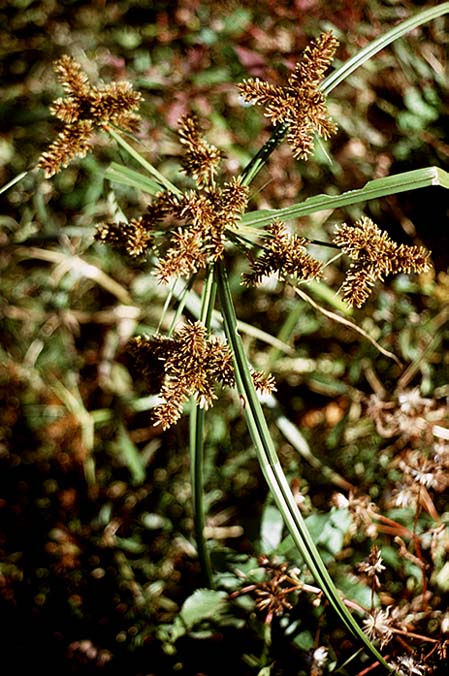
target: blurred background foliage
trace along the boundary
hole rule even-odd
[[[272,674],[308,673],[320,612],[310,604],[307,622],[293,609],[290,637],[273,625],[272,649],[267,658],[262,618],[254,616],[254,603],[241,597],[223,613],[216,611],[217,596],[182,605],[202,583],[193,544],[186,420],[165,434],[150,424],[153,402],[122,353],[130,335],[157,330],[166,292],[148,273],[148,263],[134,263],[92,241],[93,226],[121,208],[128,217],[142,213],[146,198],[133,189],[109,182],[103,175],[110,160],[133,165],[105,136],[98,136],[95,152],[49,180],[34,171],[3,196],[0,262],[1,274],[0,458],[1,462],[0,594],[2,603],[4,655],[12,655],[19,673],[29,660],[66,673],[189,674],[254,673],[272,663]],[[223,2],[181,0],[172,2],[12,0],[1,6],[0,185],[33,166],[57,131],[47,106],[60,92],[51,65],[64,52],[75,56],[93,81],[127,79],[144,94],[139,149],[170,179],[179,181],[175,129],[178,118],[192,108],[206,121],[209,139],[227,152],[226,173],[235,175],[270,135],[261,111],[241,105],[235,83],[248,76],[282,82],[310,37],[331,28],[341,42],[336,64],[402,19],[434,2],[383,0],[323,2],[319,0]],[[229,259],[239,319],[285,341],[284,352],[250,330],[243,335],[254,366],[271,370],[277,379],[280,408],[267,408],[279,454],[307,515],[328,519],[332,493],[355,485],[375,501],[390,492],[396,475],[389,463],[402,442],[382,437],[365,408],[371,394],[394,402],[399,382],[445,407],[449,395],[447,305],[449,300],[447,202],[442,188],[430,188],[300,220],[297,229],[312,238],[327,239],[334,223],[368,214],[398,241],[423,243],[433,250],[434,271],[417,279],[401,276],[377,289],[366,309],[352,313],[353,320],[399,357],[408,370],[391,362],[357,334],[319,314],[290,291],[271,284],[257,291],[239,286],[240,261]],[[447,20],[442,18],[416,30],[381,53],[334,91],[328,106],[340,129],[330,144],[320,144],[308,163],[294,161],[286,144],[276,151],[256,181],[250,208],[280,207],[321,192],[337,193],[363,186],[367,180],[409,169],[448,164]],[[254,556],[267,550],[266,534],[276,530],[276,510],[266,503],[267,494],[241,415],[241,405],[236,395],[225,391],[207,417],[206,474],[208,529],[214,561],[225,591],[237,589],[241,573],[256,567]],[[333,573],[344,581],[354,561],[369,552],[369,540],[360,538],[360,551],[344,550],[345,524],[329,527],[321,545],[331,553]],[[390,557],[399,572],[386,591],[400,595],[419,584],[391,547]],[[354,649],[329,618],[327,632],[341,647],[340,659]],[[333,268],[326,281],[337,289],[343,273]],[[436,504],[441,515],[449,512],[443,493]],[[301,429],[285,435],[285,420]],[[342,311],[340,303],[331,300],[330,309]],[[281,556],[289,557],[288,541]]]

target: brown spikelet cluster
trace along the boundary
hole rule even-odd
[[[224,157],[224,153],[213,145],[209,144],[202,135],[197,115],[190,113],[179,120],[178,135],[179,140],[183,147],[184,151],[181,161],[182,168],[186,175],[193,177],[196,181],[199,187],[210,186],[213,182],[220,162]]]
[[[326,139],[336,132],[336,125],[330,118],[327,110],[325,95],[320,91],[319,86],[325,72],[333,58],[338,42],[330,31],[322,34],[305,49],[301,61],[297,63],[285,86],[275,85],[256,79],[245,80],[238,86],[246,101],[264,106],[266,115],[274,125],[284,123],[288,126],[287,138],[293,150],[294,158],[307,159],[313,150],[313,138],[315,133]]]
[[[227,344],[216,336],[207,337],[207,328],[199,321],[192,323],[187,323],[173,334],[172,338],[156,335],[150,338],[136,337],[129,342],[129,351],[135,361],[136,365],[154,391],[159,389],[162,402],[154,411],[154,422],[165,430],[181,417],[183,404],[193,395],[200,407],[208,409],[216,398],[215,387],[217,382],[230,387],[234,384],[234,371],[232,363],[232,355]],[[264,376],[256,371],[255,384],[265,389],[274,389],[274,381],[271,376]]]
[[[145,222],[143,216],[136,219],[131,219],[128,224],[123,222],[117,223],[111,222],[98,224],[94,237],[97,241],[110,244],[116,248],[124,251],[130,256],[134,258],[141,257],[153,244],[154,238],[150,231],[145,227]]]
[[[37,165],[44,170],[46,178],[50,177],[69,164],[76,156],[84,157],[90,148],[92,133],[96,127],[110,123],[131,131],[137,130],[139,116],[134,112],[139,106],[143,96],[134,91],[130,83],[123,81],[97,87],[91,85],[78,63],[71,56],[63,55],[54,65],[59,80],[66,93],[66,97],[57,99],[51,106],[51,112],[65,125],[56,139],[42,155]]]
[[[341,247],[342,251],[353,259],[341,289],[342,298],[351,306],[361,307],[367,299],[376,281],[382,281],[386,275],[404,272],[408,273],[412,272],[419,273],[426,271],[430,265],[429,259],[430,254],[424,247],[404,245],[399,245],[390,238],[387,232],[383,231],[369,218],[363,217],[352,226],[345,224],[339,226],[333,238],[334,243]]]
[[[226,230],[235,228],[247,202],[248,188],[234,178],[219,188],[210,187],[188,191],[181,197],[172,199],[170,209],[173,216],[182,224],[171,236],[166,250],[161,254],[156,273],[162,282],[167,282],[171,276],[188,276],[218,260],[223,254]]]
[[[154,198],[152,202],[147,208],[147,212],[142,217],[131,219],[128,223],[122,222],[111,222],[101,223],[96,226],[96,231],[94,235],[94,239],[104,244],[108,244],[134,258],[138,258],[142,256],[150,249],[155,248],[155,237],[157,229],[162,220],[169,211],[172,197],[166,192],[161,192]]]
[[[263,277],[277,273],[281,279],[287,276],[292,276],[298,279],[307,280],[321,277],[322,271],[322,263],[310,255],[305,248],[306,240],[296,235],[291,235],[282,221],[276,220],[267,227],[268,235],[265,240],[262,252],[251,264],[252,270],[242,276],[243,283],[247,285],[256,285],[260,283]]]

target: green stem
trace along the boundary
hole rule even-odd
[[[191,479],[195,537],[197,545],[197,551],[204,579],[208,587],[213,588],[212,568],[204,534],[205,520],[204,497],[204,425],[205,411],[199,407],[193,399],[189,420]],[[216,283],[214,279],[213,268],[209,268],[202,292],[200,320],[209,331],[216,294]]]
[[[266,481],[292,538],[311,573],[341,621],[345,626],[386,669],[392,670],[359,626],[340,598],[338,590],[335,586],[308,531],[303,518],[298,508],[276,453],[261,406],[254,388],[248,363],[237,327],[235,312],[226,271],[221,263],[216,274],[226,335],[233,352],[236,383],[245,403],[245,417],[252,440],[255,446],[259,462]]]

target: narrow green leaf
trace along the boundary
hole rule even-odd
[[[112,162],[106,170],[104,176],[109,180],[113,182],[133,187],[153,195],[161,191],[161,185],[157,182],[145,176],[139,172],[114,162]]]
[[[198,556],[205,581],[209,587],[213,587],[212,569],[204,533],[205,522],[204,503],[204,426],[205,410],[199,408],[196,402],[192,400],[189,422],[189,442],[192,496],[194,518],[194,527]],[[216,293],[216,283],[214,276],[213,268],[209,268],[203,287],[201,302],[200,320],[209,330],[211,322]]]
[[[449,12],[449,2],[444,2],[434,7],[418,13],[396,26],[370,43],[364,48],[323,80],[321,88],[326,95],[358,68],[380,51],[393,42],[415,28],[423,24],[439,17]]]
[[[363,188],[349,191],[339,195],[328,195],[324,194],[313,196],[301,202],[282,209],[270,210],[263,210],[255,213],[250,212],[242,216],[241,221],[245,226],[254,225],[260,226],[270,222],[274,219],[281,219],[286,220],[303,216],[320,211],[345,207],[358,203],[402,192],[433,186],[449,188],[449,173],[437,167],[427,167],[369,181]]]
[[[157,181],[161,188],[163,188],[175,194],[180,195],[181,191],[167,179],[150,163],[128,143],[112,128],[108,127],[107,131],[121,147],[152,175]]]

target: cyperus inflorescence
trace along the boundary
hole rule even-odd
[[[323,264],[308,253],[305,247],[307,240],[302,237],[290,234],[282,221],[276,220],[267,227],[267,235],[264,239],[262,252],[251,264],[251,272],[244,274],[242,278],[245,285],[256,285],[260,283],[263,277],[276,273],[282,278],[289,276],[304,280],[308,280],[321,277]]]
[[[97,228],[96,239],[125,250],[132,256],[142,255],[150,246],[159,259],[155,271],[156,276],[165,283],[172,277],[188,277],[212,264],[222,257],[227,236],[226,231],[235,229],[242,213],[246,207],[249,190],[235,177],[217,187],[214,182],[218,163],[224,155],[202,138],[196,116],[186,116],[180,120],[179,137],[184,150],[182,163],[185,173],[197,181],[197,187],[189,190],[178,196],[166,191],[156,196],[141,219],[134,219],[127,224],[100,224]],[[146,242],[145,246],[135,247],[136,240],[140,243]],[[162,226],[162,220],[167,217],[167,223]],[[155,239],[156,232],[161,236]]]
[[[301,61],[297,63],[293,72],[284,86],[270,84],[257,78],[245,80],[238,86],[245,100],[265,107],[265,116],[269,118],[274,126],[283,123],[287,125],[287,139],[292,146],[294,157],[306,160],[313,150],[313,141],[314,133],[327,139],[336,132],[336,125],[330,118],[327,110],[325,95],[320,91],[319,86],[325,72],[333,58],[338,42],[331,32],[325,32],[309,44],[305,50]]]
[[[397,244],[368,217],[363,217],[352,226],[345,224],[338,226],[333,238],[334,243],[341,247],[342,251],[352,259],[347,275],[340,290],[345,301],[352,306],[361,307],[368,297],[376,281],[382,281],[386,275],[402,272],[408,273],[412,272],[419,273],[426,271],[429,267],[430,254],[424,247],[401,244]]]
[[[142,99],[142,95],[134,90],[128,81],[116,82],[98,87],[91,85],[81,67],[72,57],[65,55],[55,62],[55,69],[59,80],[67,95],[66,97],[57,99],[51,106],[51,112],[63,122],[64,126],[56,139],[42,155],[37,165],[43,169],[47,179],[66,166],[77,156],[84,157],[91,147],[91,137],[95,128],[110,123],[131,131],[135,131],[140,118],[135,112]]]
[[[154,410],[154,422],[166,429],[176,422],[181,416],[184,403],[193,395],[201,408],[209,408],[216,398],[215,387],[217,383],[227,386],[234,386],[234,372],[231,352],[227,344],[220,338],[213,335],[208,337],[206,328],[200,321],[193,323],[188,322],[174,333],[172,338],[156,335],[150,338],[139,336],[130,340],[129,351],[134,358],[139,369],[153,390],[159,390],[162,401]],[[275,388],[274,378],[257,371],[252,374],[256,388],[263,392],[272,392]]]

